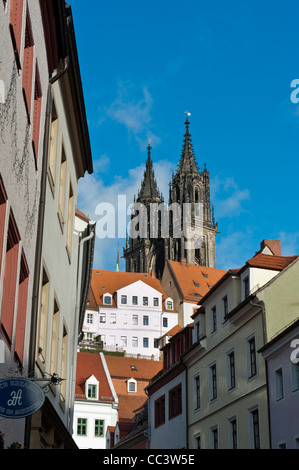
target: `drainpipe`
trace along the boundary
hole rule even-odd
[[[149,449],[150,445],[150,437],[151,433],[150,422],[150,415],[149,398],[149,394],[147,389],[145,388],[144,390],[146,395],[148,398],[147,406],[148,408],[148,425],[147,430],[144,431],[144,434],[147,440],[146,444],[146,448]]]
[[[76,308],[75,319],[75,326],[77,323],[78,318],[79,320],[80,296],[81,287],[82,279],[82,273],[83,253],[83,245],[87,242],[94,238],[95,234],[94,230],[91,233],[79,242],[79,256],[78,271],[77,292]],[[90,222],[90,224],[89,225],[94,227],[95,226],[95,222]]]
[[[80,310],[80,298],[82,278],[83,251],[83,247],[85,243],[89,241],[94,237],[95,233],[91,232],[89,235],[82,239],[79,243],[79,255],[78,270],[77,289],[77,293],[75,313],[74,330],[74,339],[78,338],[78,334],[77,327],[79,322]],[[75,395],[76,370],[76,363],[72,366],[71,383],[71,395],[70,400],[72,403],[72,400]],[[72,427],[74,415],[74,405],[70,411],[70,422]],[[76,357],[77,349],[77,345],[74,340],[74,357]],[[90,222],[89,226],[94,226],[96,222]]]

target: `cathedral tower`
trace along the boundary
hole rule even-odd
[[[174,212],[170,211],[169,217],[170,223],[170,234],[168,256],[169,260],[178,261],[185,259],[188,264],[193,264],[210,267],[216,267],[216,255],[215,238],[217,231],[217,225],[214,220],[214,211],[211,207],[210,196],[210,183],[209,174],[205,166],[203,171],[199,171],[194,154],[191,137],[189,130],[189,121],[187,116],[185,124],[186,129],[181,157],[176,174],[172,176],[172,182],[170,183],[169,208],[174,205],[180,206],[179,216],[175,217]],[[184,217],[186,217],[185,222],[185,229],[184,226]]]
[[[126,261],[126,272],[133,272],[154,273],[156,277],[161,278],[163,273],[165,261],[165,248],[164,239],[160,237],[161,232],[160,227],[157,227],[157,234],[159,235],[152,239],[151,235],[153,228],[151,225],[151,205],[159,206],[164,203],[163,196],[158,190],[157,183],[155,178],[151,156],[151,147],[149,143],[147,150],[148,154],[143,180],[141,184],[141,188],[138,193],[137,198],[134,198],[134,205],[140,221],[136,225],[133,220],[136,214],[132,214],[131,221],[130,233],[126,243],[123,256]],[[144,213],[138,209],[140,204],[145,209]],[[140,234],[137,237],[133,235],[133,229]],[[160,225],[160,218],[157,224]]]
[[[201,172],[198,168],[194,154],[189,127],[188,115],[185,122],[186,130],[184,137],[183,148],[181,157],[176,174],[172,175],[169,192],[169,205],[164,204],[163,196],[158,189],[153,169],[150,143],[148,147],[148,155],[144,176],[138,196],[133,201],[139,215],[138,224],[134,219],[136,212],[132,214],[130,230],[123,256],[126,261],[126,272],[135,272],[154,273],[158,278],[162,277],[166,260],[179,261],[185,260],[188,264],[194,264],[209,267],[216,267],[216,254],[215,239],[217,231],[217,225],[214,220],[214,215],[210,200],[210,180],[206,165]],[[153,218],[152,206],[160,208]],[[143,208],[143,213],[137,210],[139,203]],[[165,230],[165,220],[167,220],[167,230]],[[138,237],[134,231],[138,230]]]

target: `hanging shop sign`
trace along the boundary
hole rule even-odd
[[[42,407],[45,397],[43,390],[34,382],[27,379],[19,378],[8,378],[10,379],[0,380],[0,416],[13,419],[17,419],[32,415]]]

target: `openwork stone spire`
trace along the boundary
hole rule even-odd
[[[183,175],[184,174],[193,174],[199,172],[195,158],[192,143],[191,136],[189,130],[189,121],[187,116],[185,124],[186,126],[186,130],[184,138],[183,148],[182,152],[181,159],[178,166],[177,174]]]
[[[158,189],[157,182],[155,178],[151,156],[151,152],[152,148],[149,143],[147,148],[148,152],[148,156],[146,164],[146,168],[144,174],[144,176],[139,193],[138,192],[137,202],[143,203],[152,202],[162,202],[163,198],[161,194]]]

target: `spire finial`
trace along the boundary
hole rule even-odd
[[[147,150],[148,150],[148,157],[146,165],[147,167],[148,165],[152,166],[151,156],[151,152],[152,148],[150,144],[151,144],[151,139],[149,139]]]
[[[190,118],[191,114],[188,110],[185,111],[186,117],[186,122],[185,120],[186,130],[186,134],[189,134],[189,122],[188,118],[189,116]]]
[[[118,246],[117,255],[117,259],[116,268],[116,272],[119,272],[120,271],[119,264],[119,248]]]

